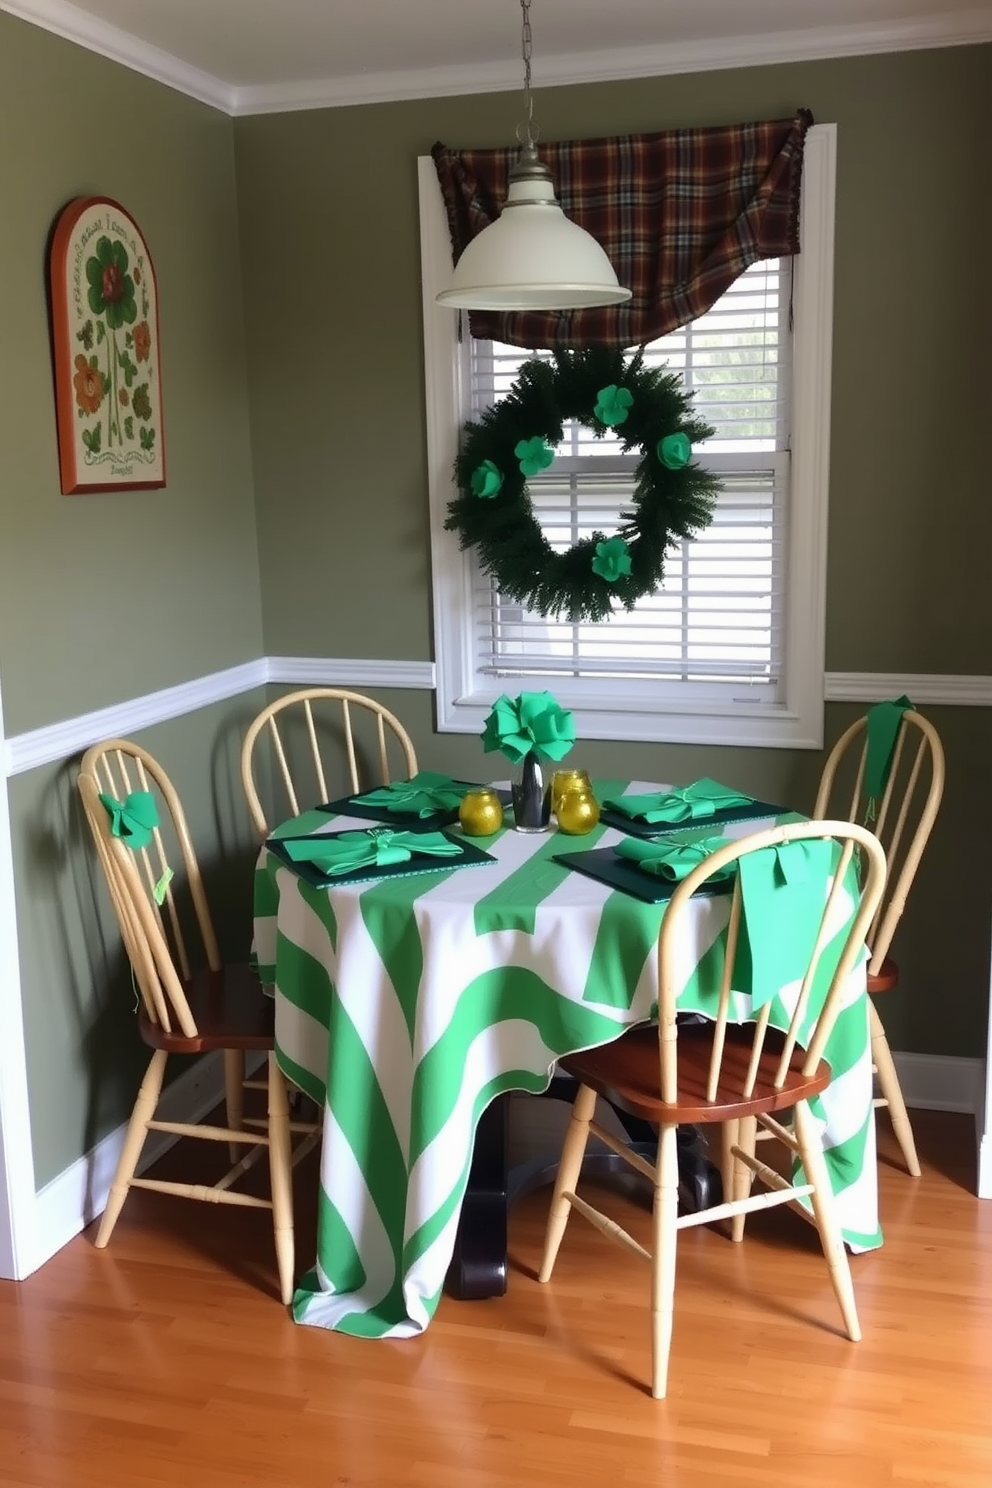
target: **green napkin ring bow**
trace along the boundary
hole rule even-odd
[[[386,867],[406,862],[416,855],[458,858],[463,852],[461,845],[439,832],[431,833],[398,832],[386,827],[339,833],[333,836],[281,840],[282,847],[292,861],[310,863],[323,873],[333,877],[369,867]]]
[[[353,798],[355,803],[402,814],[427,817],[441,810],[457,809],[469,786],[455,783],[448,775],[422,770],[406,781],[397,781]]]
[[[661,843],[626,837],[615,848],[617,855],[634,863],[642,871],[673,882],[680,882],[718,849],[727,845],[727,838],[713,837],[683,843],[668,837]],[[713,882],[730,879],[737,869],[735,862],[713,873]]]
[[[137,851],[147,846],[152,838],[153,830],[160,825],[155,800],[149,791],[137,791],[129,794],[123,803],[107,793],[100,793],[99,798],[110,818],[110,830],[112,835],[123,840],[132,850]]]

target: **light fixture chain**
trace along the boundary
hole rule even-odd
[[[534,144],[532,129],[533,107],[531,92],[531,74],[532,34],[530,20],[530,10],[531,0],[521,0],[522,18],[522,56],[524,64],[524,93],[526,126],[526,142],[529,146]]]

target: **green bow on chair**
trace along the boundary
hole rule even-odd
[[[457,809],[469,786],[455,783],[450,776],[428,771],[421,771],[406,781],[398,781],[353,798],[356,803],[391,812],[427,817],[440,810]]]
[[[107,793],[100,793],[99,798],[110,818],[110,831],[113,836],[122,839],[134,852],[143,848],[151,841],[153,830],[160,825],[156,804],[153,795],[147,791],[137,791],[129,794],[123,803]]]
[[[649,823],[705,820],[724,810],[752,805],[753,798],[735,791],[709,778],[703,778],[685,787],[642,795],[627,795],[604,801],[603,805],[632,819],[642,820]]]
[[[743,921],[735,968],[735,986],[752,994],[752,1010],[757,1011],[783,987],[803,977],[807,968],[811,949],[827,900],[828,886],[841,850],[832,839],[797,841],[763,849],[739,860]]]
[[[309,863],[328,876],[342,875],[368,867],[385,867],[405,862],[416,856],[446,857],[455,858],[464,855],[461,845],[440,832],[430,833],[398,832],[388,828],[372,828],[326,836],[316,836],[300,839],[281,839],[281,847],[293,862]]]

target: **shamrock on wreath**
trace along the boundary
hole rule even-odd
[[[645,366],[641,351],[627,358],[621,350],[590,348],[526,360],[509,392],[464,429],[462,445],[454,466],[458,496],[451,502],[445,528],[458,532],[462,548],[474,547],[483,570],[492,576],[503,594],[542,615],[597,621],[609,618],[618,603],[628,610],[662,584],[666,552],[680,540],[694,536],[710,522],[720,480],[692,461],[692,448],[715,432],[691,414],[691,397],[677,373]],[[616,533],[593,532],[561,552],[551,546],[535,515],[526,481],[553,465],[555,448],[563,441],[565,422],[575,420],[598,437],[611,432],[625,453],[639,453],[629,510],[622,511]]]

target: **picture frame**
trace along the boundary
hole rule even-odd
[[[151,255],[139,226],[123,205],[107,197],[76,197],[62,209],[54,226],[48,253],[60,477],[62,494],[164,488],[166,475],[157,283]]]

